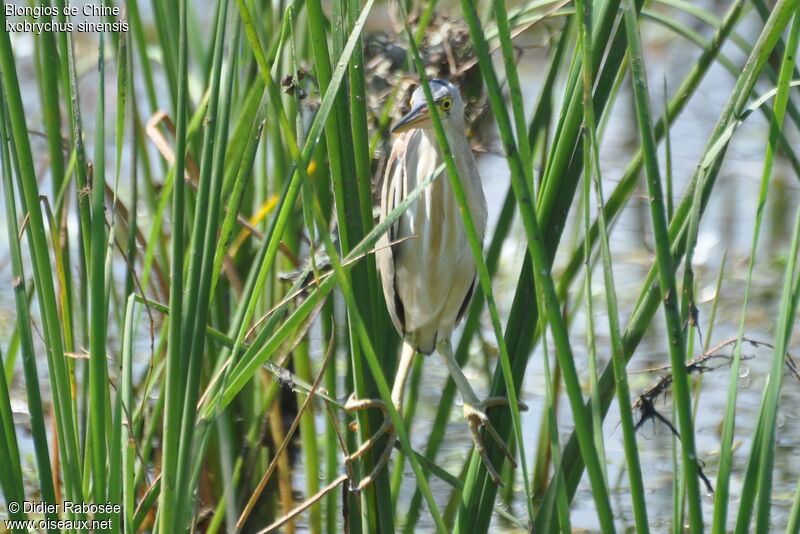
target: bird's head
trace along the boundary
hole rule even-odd
[[[443,125],[446,129],[450,125],[462,125],[464,118],[464,107],[458,89],[447,80],[437,79],[430,79],[429,84],[435,105],[440,114]],[[423,88],[421,85],[414,92],[411,99],[411,110],[392,127],[392,133],[399,133],[413,129],[425,129],[433,127],[429,109],[427,105]]]

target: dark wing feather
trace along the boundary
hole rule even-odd
[[[472,282],[460,307],[457,315],[456,322],[460,321],[465,314],[468,308],[472,298],[474,291],[476,279],[474,277]]]
[[[405,332],[405,315],[404,306],[397,291],[395,277],[395,262],[400,251],[397,245],[389,245],[399,238],[400,219],[391,225],[386,234],[379,240],[376,256],[381,278],[384,295],[388,311],[395,327],[402,336]],[[413,135],[415,131],[402,133],[394,144],[386,168],[383,179],[381,199],[380,220],[383,221],[387,216],[405,196],[406,169],[404,164],[407,144],[405,136]]]

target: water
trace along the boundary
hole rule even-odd
[[[756,112],[748,118],[734,136],[710,203],[701,224],[694,264],[702,334],[707,335],[712,300],[720,301],[709,345],[735,336],[741,307],[768,124]],[[750,338],[772,342],[789,229],[800,192],[789,165],[779,158],[766,208],[767,216],[759,249],[745,331]],[[733,84],[732,78],[722,67],[714,66],[671,131],[676,201],[694,169]],[[611,240],[616,288],[623,325],[632,309],[648,269],[654,260],[647,199],[642,188],[616,220]],[[672,436],[662,424],[646,423],[638,435],[652,531],[663,532],[670,528],[672,509]],[[794,459],[800,446],[800,415],[792,408],[800,402],[800,388],[796,380],[786,377],[778,421],[772,524],[777,528],[784,526],[800,471],[800,465]],[[730,516],[736,512],[755,420],[770,364],[771,350],[746,347],[745,353],[754,357],[743,362],[737,407],[734,463]],[[698,392],[696,432],[698,458],[705,464],[705,472],[715,484],[722,420],[730,374],[724,367],[693,380]],[[670,95],[698,54],[695,48],[666,34],[660,27],[648,24],[643,32],[646,41],[652,106],[657,116],[663,108],[663,84]],[[638,143],[631,96],[625,85],[608,120],[600,157],[606,196],[611,193]],[[607,473],[620,532],[632,527],[632,514],[616,399],[603,425]],[[531,357],[521,394],[531,411],[522,414],[527,456],[531,465],[542,416],[544,390],[543,353],[540,345]],[[445,369],[431,361],[425,367],[417,416],[410,433],[414,447],[423,450],[446,375]],[[518,221],[512,231],[516,237],[507,241],[494,290],[504,322],[507,317],[525,251],[524,233]],[[509,185],[508,171],[497,142],[490,143],[490,152],[479,158],[492,224],[495,220]],[[525,50],[520,63],[526,109],[529,114],[537,98],[546,50],[537,46],[547,37],[536,29],[520,41]],[[455,474],[473,446],[458,407],[453,408],[438,464]],[[663,317],[659,312],[629,365],[630,372],[669,364]],[[593,280],[600,368],[608,362],[609,338],[601,272],[596,268]],[[588,481],[584,477],[572,508],[572,527],[592,532],[599,531]],[[579,310],[571,327],[571,341],[582,378],[588,374],[585,338],[586,316]],[[5,348],[15,318],[10,282],[0,284],[0,333]],[[11,403],[17,414],[24,451],[31,452],[20,376],[15,377]],[[480,397],[488,391],[482,363],[476,357],[464,368]],[[85,127],[93,123],[94,83],[90,79],[81,83]],[[657,380],[659,373],[630,374],[631,395],[637,395]],[[570,409],[563,398],[559,410],[560,438],[563,443],[572,431]],[[430,480],[438,505],[445,507],[451,488],[437,479]],[[413,476],[407,466],[407,480],[400,498],[401,510],[414,490]],[[739,29],[750,41],[760,25],[751,17]],[[0,251],[0,277],[11,280],[6,248]],[[494,335],[487,317],[483,318],[482,339],[494,346]],[[725,277],[719,295],[715,293],[716,279],[726,252]],[[525,516],[520,485],[512,512],[519,517]],[[495,517],[491,532],[516,532],[512,527]],[[661,414],[673,419],[668,397],[655,405]],[[568,257],[560,250],[553,270],[556,280]],[[564,243],[582,221],[573,214],[564,235]],[[418,533],[433,530],[429,515],[423,511]],[[728,45],[724,53],[739,66],[744,56]],[[788,348],[791,354],[800,354],[800,337],[795,333]],[[23,42],[14,48],[21,58],[32,57]],[[304,488],[302,464],[297,470],[295,488]],[[33,91],[26,94],[26,106],[34,108],[38,101]],[[703,511],[710,522],[711,497],[704,498]],[[572,301],[578,297],[579,279],[570,294]],[[142,352],[149,352],[149,340],[141,339]],[[570,308],[583,310],[583,302],[576,302]],[[790,140],[797,142],[796,131],[790,131]],[[20,75],[32,79],[32,69]],[[758,95],[770,88],[760,85]]]
[[[720,301],[709,347],[737,335],[768,127],[761,114],[754,113],[740,126],[731,143],[712,198],[701,222],[694,262],[701,333],[706,334],[713,299]],[[776,164],[766,214],[782,206],[792,207],[765,221],[759,247],[745,329],[747,337],[773,343],[780,287],[792,220],[800,189],[789,164],[781,158]],[[676,206],[733,86],[733,79],[721,66],[714,65],[671,131],[673,185]],[[647,196],[642,182],[641,189],[619,216],[612,229],[611,244],[617,297],[623,326],[633,308],[650,265],[655,261]],[[737,406],[729,518],[735,516],[760,401],[770,367],[771,349],[746,346],[743,353],[753,358],[743,362]],[[652,532],[664,532],[671,528],[673,468],[671,434],[665,425],[647,422],[637,435]],[[800,470],[795,458],[800,442],[800,417],[793,408],[800,399],[800,383],[787,375],[784,381],[777,435],[772,521],[775,529],[784,529]],[[728,366],[699,376],[693,375],[692,388],[696,393],[696,451],[713,486],[716,482],[720,440],[730,375]],[[696,48],[666,37],[651,24],[642,32],[648,43],[646,60],[654,115],[661,116],[664,82],[670,96],[697,55]],[[600,154],[606,199],[611,194],[638,144],[632,99],[626,83],[609,118]],[[619,419],[619,407],[616,398],[603,424],[607,475],[618,528],[621,533],[633,528],[633,516]],[[521,415],[530,466],[542,418],[545,386],[542,348],[538,346],[527,367],[522,397],[531,410]],[[506,243],[494,290],[505,321],[525,253],[524,231],[517,220],[514,232],[519,239]],[[670,365],[662,312],[657,314],[630,362],[629,371]],[[479,159],[492,223],[496,219],[509,184],[507,165],[503,158],[491,153]],[[439,457],[442,466],[456,473],[473,444],[456,408]],[[595,268],[592,280],[599,367],[603,369],[611,357],[601,269]],[[572,527],[578,531],[600,532],[588,479],[584,476],[572,507]],[[580,309],[569,332],[581,378],[588,376],[585,305],[583,301],[573,303],[569,309]],[[520,66],[527,113],[536,102],[542,71],[534,52],[523,56]],[[424,377],[420,407],[436,406],[439,389],[446,378],[444,370],[428,364]],[[634,398],[659,379],[660,373],[629,374],[631,393]],[[569,405],[564,395],[559,404],[560,441],[565,444],[573,429]],[[464,369],[480,396],[488,390],[481,363],[474,360]],[[432,415],[419,414],[412,433],[423,447]],[[431,483],[439,504],[445,506],[451,488],[436,480]],[[518,517],[526,516],[520,479],[515,489],[519,498],[511,511]],[[660,413],[674,422],[669,395],[655,404]],[[562,242],[569,244],[573,224],[583,225],[574,208]],[[495,516],[491,532],[519,532]],[[553,269],[556,281],[569,256],[560,250]],[[751,41],[758,26],[752,19],[739,28]],[[718,296],[715,291],[716,280],[726,251],[725,276]],[[740,66],[745,57],[728,45],[723,52]],[[704,516],[710,525],[713,500],[708,494],[703,499]],[[484,323],[483,340],[494,346],[494,335],[487,317]],[[418,532],[434,531],[428,516],[424,515]],[[797,355],[800,336],[793,334],[788,352]],[[581,277],[574,284],[569,299],[578,299]],[[663,143],[660,150],[662,174],[665,160]],[[761,94],[770,88],[761,84],[755,94]],[[584,380],[584,395],[589,396],[589,383]],[[789,132],[790,140],[797,141],[796,131]]]

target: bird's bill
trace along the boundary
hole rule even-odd
[[[430,121],[430,115],[426,104],[424,103],[409,111],[410,112],[400,119],[392,128],[391,133],[399,133],[416,128]]]

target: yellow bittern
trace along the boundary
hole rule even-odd
[[[476,267],[457,202],[448,179],[441,177],[433,181],[381,239],[376,254],[385,298],[390,316],[398,332],[403,338],[403,349],[391,395],[394,406],[400,411],[405,385],[413,359],[418,351],[428,356],[435,350],[441,355],[463,399],[463,410],[476,448],[483,460],[492,479],[499,484],[500,476],[490,460],[479,429],[482,425],[512,464],[517,466],[507,446],[487,417],[486,408],[507,403],[505,398],[491,398],[483,402],[478,399],[454,356],[450,340],[453,329],[466,312],[476,285]],[[439,168],[443,162],[423,90],[420,86],[412,95],[410,112],[393,127],[392,132],[400,134],[394,143],[383,180],[380,213],[381,221],[421,183]],[[480,241],[484,238],[487,220],[487,209],[478,168],[467,137],[463,103],[457,88],[446,80],[432,79],[429,86],[447,138]],[[378,431],[354,453],[347,458],[350,463],[364,454],[381,434],[395,431],[387,418]],[[370,484],[379,470],[388,462],[394,442],[390,439],[371,473],[358,484],[359,488]],[[351,396],[346,405],[346,409],[385,408],[380,400],[358,400]]]

